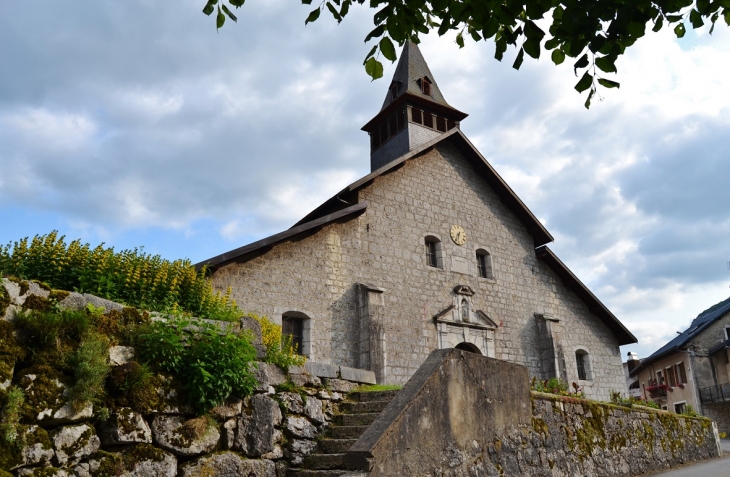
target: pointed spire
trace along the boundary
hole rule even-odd
[[[371,169],[375,170],[393,160],[444,133],[459,127],[459,122],[468,115],[454,108],[446,102],[436,82],[417,45],[409,41],[404,46],[385,100],[381,109],[362,129],[369,133],[371,145]]]
[[[446,107],[451,107],[446,101],[441,92],[417,44],[407,40],[404,46],[387,95],[381,109],[384,109],[396,99],[407,92],[412,94],[417,95]],[[422,82],[426,77],[430,83],[430,95],[423,94]],[[395,87],[395,94],[393,94],[393,87]]]

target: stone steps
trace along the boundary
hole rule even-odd
[[[341,414],[334,416],[333,422],[335,425],[350,426],[367,426],[371,424],[381,413],[362,413],[360,414]]]
[[[338,408],[339,412],[332,421],[332,426],[325,432],[325,437],[318,442],[318,452],[310,455],[306,458],[301,468],[290,468],[287,472],[287,477],[338,477],[348,472],[344,467],[344,458],[347,451],[376,419],[397,393],[397,391],[379,391],[377,392],[355,392],[348,395],[346,401],[339,404]]]

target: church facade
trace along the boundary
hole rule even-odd
[[[434,349],[455,347],[528,366],[531,375],[544,379],[556,377],[581,385],[589,398],[608,399],[610,390],[624,390],[625,384],[619,347],[637,340],[547,246],[552,236],[461,132],[459,122],[468,116],[447,104],[416,44],[406,44],[381,111],[363,129],[370,134],[372,172],[339,192],[288,230],[197,264],[209,268],[216,289],[231,287],[233,297],[242,309],[268,316],[298,343],[300,352],[313,361],[373,370],[379,383],[404,384]]]

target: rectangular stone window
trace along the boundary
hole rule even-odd
[[[284,316],[282,318],[282,337],[290,337],[293,346],[299,355],[303,355],[304,320],[299,318]]]
[[[426,254],[426,261],[428,266],[434,267],[438,267],[436,242],[434,241],[425,240]]]

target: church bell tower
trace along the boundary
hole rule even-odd
[[[454,128],[458,128],[460,121],[468,115],[449,105],[444,98],[417,45],[408,41],[403,48],[398,64],[383,105],[379,113],[361,129],[369,133],[371,149],[371,171],[374,171],[423,144]]]

